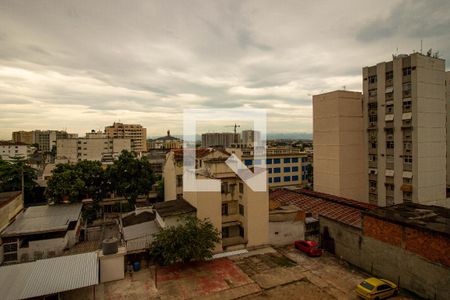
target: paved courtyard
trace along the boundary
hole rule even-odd
[[[108,283],[99,286],[96,299],[159,299],[163,300],[180,299],[199,299],[210,300],[243,299],[247,300],[276,299],[358,299],[353,291],[355,286],[369,275],[362,272],[333,256],[325,253],[322,257],[312,258],[300,252],[291,246],[287,246],[275,249],[271,248],[260,249],[246,254],[199,263],[179,264],[172,266],[161,267],[157,269],[156,282],[154,268],[144,269],[122,280]],[[412,299],[410,296],[401,295],[391,299]]]

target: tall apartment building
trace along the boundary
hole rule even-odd
[[[246,146],[250,146],[250,147],[254,144],[255,140],[260,140],[261,136],[260,132],[259,131],[251,130],[243,130],[241,136],[242,134],[242,144]]]
[[[268,192],[254,192],[224,163],[230,155],[224,151],[209,149],[196,149],[196,169],[197,179],[219,179],[221,183],[221,191],[213,192],[183,192],[183,150],[175,149],[168,153],[164,171],[165,201],[170,201],[179,198],[183,198],[196,208],[197,218],[201,219],[208,218],[221,234],[221,241],[214,251],[218,252],[225,250],[234,250],[268,244],[269,236],[269,205]]]
[[[202,140],[201,147],[205,148],[210,147],[217,147],[217,146],[225,148],[230,147],[232,144],[239,143],[240,139],[240,135],[239,134],[231,133],[206,133],[202,134]]]
[[[335,91],[313,96],[313,133],[314,163],[314,190],[320,192],[360,201],[367,202],[366,176],[367,172],[365,165],[366,155],[365,157],[364,131],[362,97],[361,92],[345,91]]]
[[[57,139],[57,162],[66,162],[73,163],[84,160],[95,161],[100,161],[106,163],[111,162],[120,155],[123,150],[131,151],[131,139],[114,138],[116,139],[108,138],[103,138],[99,137],[95,138],[89,137],[91,138],[61,139]]]
[[[266,156],[267,182],[269,189],[291,186],[304,186],[309,183],[308,181],[307,166],[310,165],[307,153],[300,150],[300,149],[288,147],[271,147],[266,149],[265,148]],[[226,151],[231,154],[235,154],[249,169],[257,167],[262,163],[258,159],[254,159],[254,149],[246,147],[242,148],[236,146],[240,145],[232,145],[236,147],[226,148]]]
[[[32,131],[21,131],[13,132],[12,137],[14,142],[20,142],[28,144],[37,144],[40,151],[46,152],[50,152],[55,145],[56,147],[56,142],[58,139],[77,138],[78,136],[77,134],[67,133],[66,131],[50,130],[34,130]]]
[[[131,139],[131,150],[137,153],[139,153],[147,151],[147,147],[146,143],[147,137],[147,129],[138,124],[128,124],[118,123],[114,122],[112,126],[105,127],[105,132],[107,137],[112,138],[116,138]]]
[[[363,115],[366,132],[365,141],[367,152],[368,193],[369,203],[385,206],[405,202],[411,202],[447,206],[446,199],[446,123],[447,111],[445,95],[445,60],[414,53],[410,55],[398,55],[388,62],[382,62],[370,67],[363,68]]]
[[[447,71],[446,74],[446,82],[445,80],[446,86],[446,91],[447,119],[447,124],[446,128],[447,132],[446,138],[447,142],[447,168],[446,166],[447,174],[446,182],[447,184],[447,189],[450,189],[450,71]]]

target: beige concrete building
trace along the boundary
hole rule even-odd
[[[54,146],[55,148],[57,139],[77,138],[79,134],[67,133],[66,131],[52,130],[34,130],[32,131],[18,131],[12,133],[12,137],[13,141],[18,142],[29,144],[37,144],[40,151],[46,152],[50,152]]]
[[[0,141],[0,159],[8,161],[12,160],[17,157],[19,157],[23,159],[28,159],[33,153],[35,149],[34,147],[33,147],[29,144],[27,144],[20,142]]]
[[[365,141],[367,152],[367,167],[369,191],[368,195],[370,203],[385,206],[405,202],[440,205],[445,206],[449,204],[446,198],[446,122],[445,75],[445,60],[414,53],[410,55],[397,55],[392,61],[379,63],[373,66],[363,68],[363,99],[364,121],[366,132]]]
[[[76,139],[61,139],[57,140],[57,155],[56,162],[68,162],[72,163],[84,160],[95,161],[100,161],[106,163],[111,162],[118,157],[123,150],[131,151],[131,140],[123,138],[80,138]]]
[[[269,219],[268,192],[254,192],[224,163],[229,156],[227,152],[210,149],[197,149],[196,157],[197,179],[219,179],[221,183],[221,192],[183,192],[183,173],[182,169],[183,158],[181,150],[171,151],[168,155],[164,171],[165,193],[165,200],[169,201],[182,197],[196,208],[197,218],[202,219],[208,218],[221,233],[221,243],[217,245],[216,252],[266,245],[269,241]]]
[[[314,167],[314,190],[320,192],[360,201],[367,202],[367,193],[366,184],[367,170],[365,166],[365,152],[363,119],[362,96],[361,92],[345,91],[335,91],[313,96],[313,125]]]
[[[447,177],[446,181],[448,190],[450,187],[450,71],[446,71],[446,103],[447,107],[446,112],[447,110],[447,125],[446,127],[447,133],[446,137],[447,141],[447,169],[446,167],[447,173]]]
[[[105,127],[105,132],[108,138],[114,138],[131,139],[131,150],[137,153],[139,153],[147,151],[147,147],[146,143],[147,139],[147,129],[138,124],[128,124],[118,123],[114,122],[112,126]]]
[[[240,139],[240,135],[239,134],[224,132],[226,133],[205,133],[201,135],[202,138],[201,147],[205,148],[208,147],[216,147],[218,146],[226,148],[231,146],[232,144],[239,143]]]
[[[307,153],[297,148],[287,147],[270,147],[265,149],[266,155],[267,181],[269,189],[271,189],[291,186],[300,187],[308,184],[307,171],[307,166],[310,164]],[[226,148],[226,151],[231,154],[235,154],[248,168],[258,167],[261,163],[258,159],[254,159],[254,149],[245,147],[241,149],[240,145],[232,145],[234,147]]]

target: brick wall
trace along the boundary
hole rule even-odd
[[[450,257],[449,253],[450,249],[450,239],[443,236],[425,231],[399,225],[393,223],[368,216],[363,216],[363,235],[364,235],[395,246],[400,247],[408,251],[415,253],[432,261],[440,263],[446,266],[450,266]]]
[[[387,222],[368,216],[364,216],[363,221],[363,234],[376,239],[396,246],[401,246],[402,240],[403,231],[402,227],[396,224],[391,223]]]
[[[433,261],[438,262],[450,267],[450,239],[441,236],[428,233],[412,228],[405,228],[406,234],[405,249],[412,252],[416,253]]]

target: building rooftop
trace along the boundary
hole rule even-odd
[[[196,158],[202,158],[211,153],[216,152],[214,151],[219,151],[225,154],[229,155],[230,154],[225,151],[220,149],[208,148],[198,148],[194,149],[175,149],[173,150],[174,154],[174,159],[177,161],[181,161],[183,160],[183,156],[184,150],[189,151],[195,151]]]
[[[97,255],[95,252],[87,253],[40,260],[33,262],[0,267],[0,289],[2,292],[2,299],[22,299],[39,297],[99,284],[98,275],[99,269]]]
[[[167,201],[163,202],[155,203],[154,208],[158,214],[162,217],[173,216],[189,213],[196,212],[196,208],[190,204],[190,203],[183,199],[179,199],[175,200]]]
[[[376,208],[376,206],[348,199],[326,194],[303,189],[288,190],[286,189],[279,189],[269,193],[270,200],[279,202],[283,205],[291,204],[297,206],[302,211],[311,213],[316,218],[319,216],[324,216],[352,226],[361,228],[361,212],[370,209]]]
[[[126,241],[152,235],[157,233],[161,230],[160,229],[157,224],[153,221],[149,221],[138,224],[129,226],[123,228],[123,232],[124,240]]]
[[[140,212],[142,213],[137,214],[134,212],[129,215],[125,216],[127,217],[122,218],[122,222],[124,227],[130,226],[150,221],[153,221],[156,217],[154,213],[146,211]]]
[[[450,237],[450,209],[438,206],[423,205],[414,203],[405,203],[387,207],[382,207],[369,211],[364,212],[364,215],[367,215],[405,226],[436,232]]]
[[[0,208],[6,205],[10,202],[16,198],[20,195],[21,195],[21,191],[14,191],[10,192],[1,192],[0,195]]]
[[[40,233],[63,231],[67,230],[70,222],[78,220],[80,216],[82,207],[82,203],[77,203],[73,204],[68,204],[48,205],[36,206],[27,208],[24,212],[17,217],[15,221],[6,228],[1,234],[1,237],[26,235]]]

